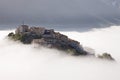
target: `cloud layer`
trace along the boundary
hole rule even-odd
[[[80,41],[83,46],[86,46],[95,49],[96,53],[100,53],[107,52],[111,54],[116,60],[117,62],[115,63],[107,61],[101,60],[91,57],[77,57],[66,55],[62,52],[57,50],[44,48],[34,48],[34,46],[32,45],[24,45],[18,42],[19,43],[15,42],[9,41],[4,37],[12,30],[8,31],[0,31],[0,76],[0,80],[119,80],[120,78],[119,73],[120,75],[120,63],[119,65],[120,59],[120,51],[119,49],[120,45],[119,40],[120,42],[120,27],[116,26],[111,26],[113,27],[102,29],[94,29],[93,31],[81,33],[77,32],[60,32],[67,35],[71,38]]]

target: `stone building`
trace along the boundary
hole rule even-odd
[[[55,38],[60,40],[67,41],[68,39],[68,37],[62,34],[61,35],[58,31],[58,33],[55,33]]]
[[[42,44],[40,45],[44,44],[47,44],[45,40],[44,39],[44,38],[40,39],[33,39],[32,43],[35,44]]]
[[[45,31],[45,28],[41,27],[31,27],[30,30],[30,32],[34,33],[38,35],[43,35]]]
[[[53,29],[45,29],[44,34],[41,36],[44,38],[55,38],[55,33]]]
[[[19,26],[16,30],[15,33],[18,34],[26,32],[30,31],[29,30],[29,26],[25,25],[23,25]]]

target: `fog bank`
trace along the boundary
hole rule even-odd
[[[95,29],[91,31],[82,33],[73,31],[74,32],[60,32],[67,35],[71,38],[80,41],[83,46],[86,47],[86,46],[92,48],[98,53],[108,52],[109,53],[115,58],[117,62],[115,62],[115,63],[103,60],[101,60],[91,57],[77,57],[64,54],[64,52],[52,49],[43,48],[43,47],[38,48],[34,48],[34,45],[24,45],[18,42],[9,41],[9,40],[4,37],[12,30],[6,31],[0,31],[0,76],[0,80],[119,80],[120,78],[119,73],[120,75],[120,63],[119,65],[120,59],[119,49],[120,39],[120,27],[118,26],[113,26],[109,28],[99,29]]]

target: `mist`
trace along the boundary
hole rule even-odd
[[[17,42],[11,41],[6,38],[6,35],[10,32],[15,31],[13,30],[1,30],[0,33],[0,80],[119,80],[120,78],[119,74],[120,74],[120,53],[119,49],[120,45],[119,40],[120,42],[120,27],[118,26],[111,26],[110,28],[96,29],[91,30],[93,31],[85,32],[79,32],[73,31],[67,32],[59,31],[62,33],[66,35],[70,38],[80,41],[83,46],[83,47],[87,47],[92,48],[95,50],[96,54],[100,54],[104,52],[108,52],[109,53],[115,58],[116,62],[112,62],[105,60],[103,60],[88,56],[84,57],[78,56],[79,57],[69,55],[66,53],[65,55],[65,52],[59,51],[55,49],[50,49],[42,47],[38,48],[35,48],[34,45],[25,45],[19,42]]]
[[[119,52],[120,42],[119,44],[120,36],[119,38],[120,32],[120,26],[112,26],[110,27],[98,29],[95,28],[90,31],[86,32],[81,32],[83,33],[75,31],[69,32],[64,32],[62,33],[69,36],[69,37],[78,41],[80,41],[81,44],[85,47],[89,47],[93,49],[95,49],[95,51],[97,54],[101,54],[105,52],[107,52],[111,54],[113,54],[111,55],[119,59],[120,56],[118,56]]]

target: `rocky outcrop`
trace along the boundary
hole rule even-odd
[[[43,27],[30,27],[26,25],[22,25],[20,26],[16,29],[15,33],[12,33],[14,32],[8,34],[8,38],[9,37],[14,40],[16,40],[14,41],[18,40],[25,44],[33,44],[31,43],[36,44],[42,46],[48,47],[50,48],[54,48],[65,51],[68,53],[72,54],[73,55],[87,55],[89,54],[90,56],[90,53],[84,50],[82,46],[81,47],[80,42],[73,40],[69,38],[67,38],[69,37],[58,32],[55,32],[54,29],[46,29]],[[97,55],[99,56],[97,57],[101,59],[114,60],[110,54],[106,53],[105,53],[101,55]],[[93,53],[92,56],[95,56]]]
[[[67,50],[71,51],[74,55],[87,55],[87,53],[82,47],[78,41],[73,40],[69,38],[65,35],[62,34],[58,32],[55,32],[54,29],[46,29],[42,27],[30,27],[26,25],[22,25],[20,26],[16,29],[15,34],[13,33],[8,34],[8,35],[11,39],[18,40],[25,44],[29,44],[34,43],[32,44],[37,44],[51,48],[55,48],[60,50],[69,51]]]
[[[98,58],[103,59],[110,60],[114,60],[114,59],[111,55],[107,53],[103,53],[102,55],[98,55]]]

